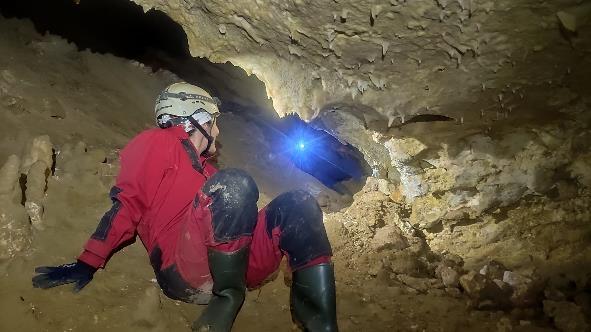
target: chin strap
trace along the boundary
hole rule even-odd
[[[210,148],[213,143],[213,138],[193,117],[189,116],[188,118],[191,123],[196,129],[200,131],[205,138],[206,138],[208,143],[206,148],[202,153],[202,155],[207,155]]]

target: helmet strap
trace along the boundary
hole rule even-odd
[[[202,155],[207,155],[208,152],[213,142],[213,138],[193,117],[189,116],[188,118],[191,123],[196,129],[200,131],[202,135],[206,138],[208,143],[206,148],[202,153]]]

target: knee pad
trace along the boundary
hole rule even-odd
[[[279,227],[280,235],[280,241],[279,246],[289,257],[289,261],[290,267],[294,270],[304,266],[311,261],[319,257],[326,256],[332,256],[332,252],[323,222],[322,212],[315,198],[309,192],[302,190],[295,190],[283,194],[274,199],[266,208],[267,235],[271,237],[274,229]]]
[[[252,235],[257,219],[258,210],[256,205],[259,196],[259,192],[254,179],[243,170],[235,169],[226,169],[217,172],[206,182],[201,191],[213,201],[209,206],[212,216],[212,226],[215,240],[219,242],[225,242],[235,240],[243,236]]]

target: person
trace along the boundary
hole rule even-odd
[[[293,320],[303,329],[309,331],[337,331],[334,269],[331,262],[332,250],[326,234],[319,205],[311,194],[301,190],[289,191],[278,196],[262,209],[257,211],[258,190],[254,180],[245,171],[238,169],[217,170],[206,161],[216,150],[215,141],[220,132],[215,120],[219,114],[218,101],[200,87],[182,82],[169,85],[157,98],[155,110],[158,127],[146,130],[132,139],[120,153],[120,171],[110,193],[114,205],[103,216],[76,262],[53,267],[37,267],[32,282],[34,287],[48,288],[73,282],[76,293],[86,286],[99,268],[103,268],[111,255],[118,249],[134,240],[137,233],[148,253],[159,285],[165,295],[173,299],[207,306],[192,326],[193,330],[229,331],[244,301],[246,290],[261,287],[277,270],[284,255],[292,274],[290,301]]]

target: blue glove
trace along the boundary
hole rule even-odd
[[[55,267],[42,266],[35,269],[36,276],[32,278],[33,287],[45,289],[69,283],[75,283],[73,290],[74,292],[78,292],[92,280],[93,276],[97,269],[81,261],[62,265]]]

